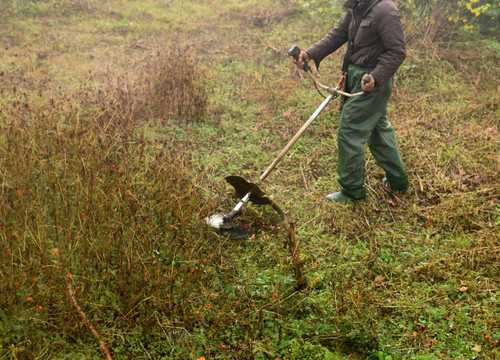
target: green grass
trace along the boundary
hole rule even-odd
[[[435,43],[414,36],[408,44],[408,58],[398,72],[389,111],[410,177],[411,189],[405,197],[390,193],[382,183],[383,174],[367,152],[366,179],[368,200],[342,206],[325,202],[324,195],[336,189],[336,154],[337,102],[331,104],[310,127],[262,186],[284,212],[283,218],[270,208],[246,205],[237,221],[251,230],[249,237],[235,242],[203,226],[206,215],[227,212],[237,203],[223,177],[236,174],[254,182],[322,101],[309,80],[294,68],[285,53],[293,43],[305,48],[329,29],[342,14],[339,4],[329,2],[249,1],[26,1],[0,2],[1,40],[0,79],[0,359],[103,359],[98,340],[89,332],[68,295],[68,282],[75,292],[75,299],[115,358],[220,359],[496,359],[499,354],[498,308],[499,203],[498,156],[498,44],[492,39],[457,38],[456,43]],[[321,64],[321,80],[329,85],[337,82],[342,50]],[[417,31],[415,21],[403,13],[407,33]],[[299,257],[294,258],[290,229],[293,221]],[[296,273],[300,269],[308,284],[300,290]]]

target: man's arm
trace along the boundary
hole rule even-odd
[[[316,67],[318,68],[321,61],[327,56],[335,51],[348,41],[348,30],[351,17],[350,13],[346,13],[335,28],[334,28],[320,40],[306,50],[306,51],[310,58],[314,60]]]
[[[406,49],[403,28],[401,23],[400,14],[396,6],[391,2],[386,2],[387,6],[377,6],[372,10],[376,12],[375,17],[375,24],[376,30],[382,42],[385,51],[379,55],[377,64],[372,73],[373,76],[378,84],[383,85],[393,76],[406,57]]]

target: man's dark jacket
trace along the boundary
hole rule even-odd
[[[353,53],[350,59],[350,63],[361,67],[374,68],[371,73],[379,85],[385,84],[395,73],[406,57],[404,34],[398,9],[392,0],[347,0],[344,5],[346,13],[336,27],[315,44],[306,50],[317,66],[328,55],[335,51],[350,39],[359,23],[359,27],[354,40]]]

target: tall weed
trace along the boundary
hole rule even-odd
[[[160,304],[166,313],[181,311],[187,319],[198,316],[182,306],[190,288],[185,286],[198,273],[189,271],[204,251],[204,229],[197,226],[204,205],[191,179],[188,150],[177,147],[167,138],[159,139],[151,135],[149,117],[172,113],[188,115],[201,116],[205,102],[200,91],[195,103],[190,102],[192,78],[174,77],[164,89],[185,94],[178,96],[154,92],[150,87],[130,84],[123,78],[107,89],[83,89],[77,94],[69,96],[59,93],[44,96],[4,73],[5,83],[14,86],[15,93],[3,101],[0,128],[0,291],[2,333],[9,335],[2,340],[3,344],[25,344],[19,352],[29,357],[42,351],[44,333],[57,327],[62,338],[79,322],[71,314],[71,305],[66,296],[65,279],[73,279],[78,300],[97,322],[97,329],[109,322],[130,320]],[[177,63],[176,72],[194,75],[188,63]],[[25,332],[28,322],[33,322],[33,334],[28,336]],[[146,106],[153,103],[152,112]]]

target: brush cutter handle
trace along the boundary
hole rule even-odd
[[[297,45],[294,45],[289,49],[288,54],[288,55],[292,57],[297,61],[299,61],[299,57],[301,50]],[[311,70],[308,64],[304,62],[303,69],[305,72],[309,72]]]
[[[318,87],[329,92],[330,94],[337,95],[341,95],[349,98],[358,96],[366,93],[363,92],[353,93],[352,94],[342,91],[339,85],[335,88],[322,84],[313,74],[310,67],[305,63],[304,64],[303,70],[310,76],[312,80],[316,85]],[[293,45],[288,51],[288,55],[292,57],[298,61],[301,50],[297,45]],[[367,77],[365,80],[365,83],[371,81],[371,77]]]

